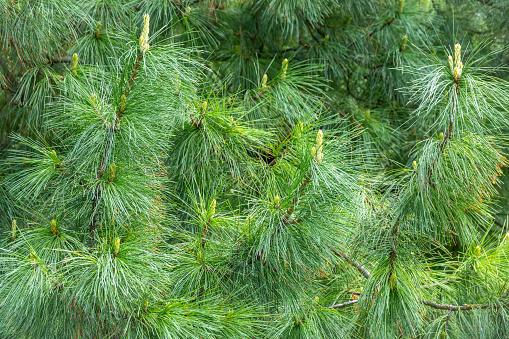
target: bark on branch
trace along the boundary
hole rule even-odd
[[[352,259],[347,255],[343,252],[334,250],[333,251],[336,255],[340,256],[346,261],[357,269],[366,279],[370,278],[370,273],[367,269],[362,266],[357,262]]]
[[[327,308],[334,309],[335,309],[351,305],[355,304],[359,301],[357,300],[353,300],[351,301],[345,302],[343,303],[330,306]]]
[[[469,310],[480,309],[494,308],[497,309],[505,307],[509,307],[509,303],[497,304],[483,304],[463,305],[461,306],[444,304],[440,304],[430,301],[424,300],[423,303],[424,304],[433,308],[438,309],[453,311]]]

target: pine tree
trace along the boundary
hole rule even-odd
[[[509,235],[506,221],[500,217],[506,179],[509,84],[503,63],[507,63],[507,0],[429,0],[285,0],[234,1],[212,0],[81,1],[57,0],[18,1],[0,0],[0,148],[0,219],[4,229],[0,238],[0,338],[472,338],[506,338],[509,334]]]

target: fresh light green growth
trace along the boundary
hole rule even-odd
[[[279,210],[280,206],[280,198],[277,194],[274,199],[275,201],[276,208],[278,208]]]
[[[462,74],[463,65],[461,61],[461,45],[456,43],[455,48],[454,67],[453,74],[455,81],[459,80]],[[449,56],[449,61],[451,64],[450,58]]]
[[[72,59],[72,69],[76,68],[78,63],[78,57],[77,53],[74,53]]]
[[[313,155],[315,155],[315,161],[319,163],[321,163],[323,159],[323,155],[322,151],[323,145],[322,147],[323,139],[323,131],[321,130],[319,130],[317,134],[316,145],[316,149],[314,146],[312,149]]]
[[[405,2],[405,0],[400,0],[399,7],[399,12],[402,13],[404,8]]]
[[[439,135],[439,139],[441,140],[444,140],[444,134],[442,131]]]
[[[126,95],[124,94],[122,94],[120,102],[120,109],[122,113],[125,109],[126,103]]]
[[[50,224],[51,226],[51,230],[53,234],[54,235],[58,235],[59,233],[59,231],[57,225],[56,220],[53,219]]]
[[[74,75],[78,74],[77,73],[76,69],[78,64],[78,57],[77,53],[74,53],[72,59],[72,64],[71,69]]]
[[[475,254],[478,258],[480,256],[482,252],[482,248],[478,245],[479,246],[476,246],[475,250]]]
[[[110,171],[109,180],[111,183],[114,179],[116,174],[116,164],[114,163],[113,162],[110,166]]]
[[[216,211],[216,206],[217,202],[216,199],[213,199],[213,200],[210,207],[210,212],[211,218],[215,215]]]
[[[323,139],[323,131],[321,130],[319,130],[317,134],[317,138],[316,140],[318,148],[318,152],[321,152],[322,145]]]
[[[90,101],[91,99],[92,104],[95,104],[96,100],[96,95],[92,93],[90,96]]]
[[[402,42],[401,49],[400,49],[402,52],[406,50],[406,46],[408,42],[408,38],[406,34],[405,36],[403,36]]]
[[[144,24],[142,32],[140,36],[139,43],[141,52],[144,53],[148,51],[150,47],[148,43],[149,37],[149,32],[150,16],[146,13],[143,18],[144,18]]]
[[[459,44],[455,44],[455,62],[457,67],[459,65],[457,64],[461,62],[461,45]]]
[[[282,77],[285,78],[287,74],[288,63],[288,59],[285,58],[282,63],[282,68],[283,72]]]
[[[11,231],[11,240],[14,241],[16,239],[17,235],[17,223],[16,219],[14,219],[12,220]]]
[[[98,22],[96,28],[96,33],[95,35],[96,39],[99,39],[101,35],[101,22]]]
[[[114,251],[113,256],[116,257],[117,257],[120,249],[120,242],[121,242],[120,238],[117,237],[115,240],[114,245]]]
[[[415,171],[417,168],[417,162],[415,161],[413,161],[412,166]]]
[[[262,87],[266,87],[267,81],[267,74],[264,74],[262,80],[261,88]]]
[[[203,112],[204,111],[206,111],[208,105],[206,101],[202,103]]]

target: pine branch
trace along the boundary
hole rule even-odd
[[[207,241],[206,237],[208,232],[209,226],[210,228],[210,223],[212,219],[212,216],[210,216],[210,217],[207,221],[203,230],[201,241],[202,243],[202,248],[205,248],[206,241]]]
[[[330,306],[327,308],[334,309],[340,308],[351,305],[358,303],[359,300],[353,300],[351,301],[345,302],[343,303]]]
[[[353,266],[367,279],[369,279],[371,275],[369,271],[362,266],[357,262],[352,259],[347,255],[344,252],[333,250],[334,251],[332,252],[338,256],[340,256],[346,261]]]
[[[283,222],[285,225],[294,224],[298,222],[300,221],[295,220],[292,222],[289,220],[291,216],[294,211],[295,205],[298,203],[300,194],[302,194],[303,189],[310,181],[311,176],[308,174],[303,182],[300,186],[294,199],[291,201],[290,206],[285,213],[285,215],[283,218]]]
[[[459,306],[455,305],[441,304],[423,299],[422,303],[433,308],[438,309],[453,311],[471,310],[480,309],[486,309],[491,308],[498,309],[502,308],[509,307],[509,303],[497,304],[483,304],[465,305]],[[349,257],[344,253],[333,250],[334,253],[342,257],[350,264],[355,267],[358,271],[362,273],[367,280],[371,274],[363,267],[358,263]],[[356,303],[358,300],[348,302],[332,306],[329,308],[337,308],[350,305]],[[501,298],[501,300],[509,295],[509,290]]]
[[[437,309],[453,311],[471,310],[480,309],[484,309],[491,308],[498,309],[502,308],[509,307],[509,303],[499,304],[480,304],[468,305],[456,306],[458,305],[439,304],[431,301],[423,300],[422,303],[433,308]]]
[[[455,79],[456,87],[456,96],[454,96],[454,103],[451,107],[451,113],[449,117],[449,122],[447,130],[444,136],[444,138],[440,144],[438,153],[436,159],[433,160],[430,166],[427,171],[427,176],[426,180],[432,187],[436,187],[430,180],[436,165],[440,157],[443,153],[446,146],[451,137],[453,132],[452,127],[453,129],[453,121],[456,107],[458,107],[458,98],[457,96],[459,92],[459,80]]]
[[[106,163],[108,159],[115,136],[115,130],[119,129],[118,124],[124,112],[125,104],[119,104],[119,109],[118,114],[116,114],[112,123],[109,127],[109,132],[104,151],[102,157],[100,167],[95,178],[98,180],[102,179],[106,169]],[[95,232],[98,226],[99,212],[98,205],[102,192],[99,183],[97,183],[92,204],[93,215],[90,233],[90,246],[92,247],[95,242]],[[121,97],[125,98],[130,91],[133,82],[137,75],[137,71],[143,58],[143,53],[140,51],[134,67],[126,87]]]
[[[100,119],[106,127],[110,127],[109,126],[106,121],[105,121],[103,117],[95,105],[93,106],[94,110]]]
[[[276,164],[277,160],[277,159],[282,158],[285,154],[287,150],[286,146],[284,146],[285,141],[286,143],[292,137],[293,133],[293,130],[289,135],[282,140],[275,148],[276,150],[281,148],[282,147],[286,148],[278,154],[279,155],[273,157],[273,158],[268,164],[269,167],[271,167]],[[282,145],[283,143],[283,146],[280,145]]]

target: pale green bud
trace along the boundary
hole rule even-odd
[[[275,204],[278,209],[280,208],[280,198],[277,194],[274,199],[275,200]]]
[[[282,77],[286,77],[288,65],[288,59],[285,58],[282,63],[282,67],[283,73]]]
[[[114,257],[117,257],[120,249],[120,242],[121,242],[120,238],[117,237],[115,240],[114,245],[114,254],[113,252]]]
[[[262,80],[261,88],[262,87],[266,87],[267,79],[267,74],[264,74]]]
[[[206,110],[208,105],[206,101],[202,103],[202,107],[204,111]]]
[[[217,202],[216,199],[213,199],[213,200],[210,207],[210,213],[211,217],[215,215],[216,211],[216,206]]]
[[[402,44],[400,50],[403,51],[407,50],[406,49],[406,47],[408,40],[408,39],[406,35],[403,37]]]
[[[59,233],[59,231],[57,225],[56,220],[53,219],[50,224],[51,224],[51,230],[53,234],[54,235],[58,235]]]
[[[462,68],[458,67],[455,67],[454,70],[453,75],[456,80],[460,78],[462,73]]]
[[[142,32],[139,39],[140,49],[142,53],[146,52],[149,50],[150,46],[148,43],[149,37],[149,30],[150,16],[146,13],[143,18],[144,18],[144,23]]]
[[[125,94],[122,94],[120,102],[120,110],[122,113],[125,109],[126,103],[126,98]]]
[[[322,152],[320,151],[322,150],[319,150],[317,155],[316,156],[316,161],[319,163],[321,163],[323,159],[323,155],[324,156]]]
[[[399,5],[399,12],[402,13],[404,8],[405,2],[405,0],[400,0]]]
[[[101,35],[101,26],[102,28],[101,22],[98,22],[96,28],[96,33],[95,35],[96,39],[99,39]]]
[[[77,73],[76,69],[78,64],[78,55],[75,53],[74,52],[72,59],[72,64],[71,69],[74,75],[78,74]]]
[[[455,47],[455,66],[458,67],[458,66],[461,61],[461,46],[460,44],[456,44]]]
[[[114,179],[116,174],[116,164],[114,163],[113,162],[110,166],[110,171],[109,180],[111,183]]]
[[[317,134],[317,144],[318,148],[321,148],[323,139],[323,131],[321,130],[319,130]]]
[[[440,140],[444,140],[444,134],[442,131],[439,136]]]
[[[75,69],[77,67],[78,63],[78,57],[77,53],[74,53],[72,59],[72,65],[71,69]]]
[[[415,161],[413,161],[412,165],[414,170],[418,169],[417,168],[417,162]]]

